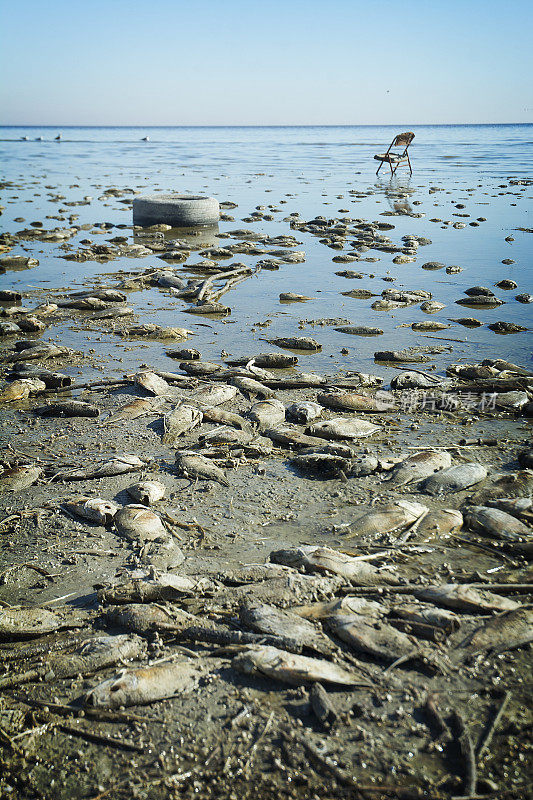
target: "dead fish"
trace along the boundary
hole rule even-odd
[[[515,517],[524,521],[533,522],[533,502],[531,498],[519,497],[521,498],[500,498],[492,500],[487,500],[487,506],[498,508]]]
[[[136,669],[126,669],[97,685],[85,695],[84,701],[86,705],[103,708],[118,708],[122,706],[128,706],[146,704],[194,690],[197,686],[199,678],[205,673],[205,667],[198,665],[197,661],[175,661],[171,663]]]
[[[122,583],[101,589],[97,592],[99,603],[106,604],[146,603],[162,601],[174,601],[186,596],[199,596],[206,592],[212,593],[217,585],[209,579],[196,579],[181,575],[177,575],[152,569],[148,574],[138,578],[134,577]]]
[[[193,331],[179,327],[164,328],[155,324],[144,324],[146,325],[134,326],[122,332],[122,336],[144,337],[168,339],[185,339],[194,334]]]
[[[58,400],[49,403],[39,409],[36,409],[36,413],[43,417],[88,417],[93,418],[99,416],[100,412],[99,408],[93,404],[81,401],[73,400]]]
[[[107,302],[113,302],[115,303],[126,302],[127,296],[115,289],[102,287],[81,293],[85,296],[90,297],[94,297]],[[75,295],[71,295],[72,298]]]
[[[199,404],[202,409],[202,405],[213,406],[218,406],[235,398],[239,390],[234,386],[211,384],[206,384],[189,396],[188,400]]]
[[[286,292],[284,293],[280,293],[279,298],[280,302],[301,302],[309,300],[316,299],[311,297],[291,292]]]
[[[358,615],[341,613],[338,612],[327,618],[326,625],[332,633],[358,652],[363,652],[388,663],[412,654],[419,648],[416,640],[386,623],[374,619],[370,621]]]
[[[393,585],[398,583],[396,576],[390,571],[381,571],[367,562],[326,547],[303,545],[294,549],[272,551],[269,557],[271,562],[281,564],[298,569],[304,569],[310,573],[319,572],[332,573],[354,582],[359,585],[380,585],[384,584]]]
[[[280,338],[266,340],[271,344],[273,344],[283,348],[295,350],[306,350],[316,352],[320,351],[323,346],[311,337],[282,337]]]
[[[16,379],[29,378],[36,380],[40,380],[44,382],[46,387],[52,389],[70,386],[73,382],[72,377],[32,365],[21,361],[20,363],[14,364],[9,377],[15,377]]]
[[[430,359],[428,355],[408,350],[404,350],[400,351],[378,351],[374,353],[374,361],[404,363],[421,363],[429,361]]]
[[[86,311],[87,310],[92,310],[96,311],[105,309],[107,306],[106,302],[95,297],[89,297],[85,298],[80,298],[57,302],[57,305],[62,308],[67,308]]]
[[[479,612],[506,611],[519,608],[520,604],[509,598],[492,593],[488,590],[483,590],[464,584],[444,584],[437,586],[431,586],[415,591],[416,598],[449,608],[461,609],[466,611]]]
[[[342,685],[367,685],[366,681],[354,671],[349,671],[331,662],[309,657],[294,654],[269,646],[256,645],[248,648],[232,660],[232,667],[245,674],[258,674],[294,685],[298,685],[317,681]]]
[[[179,367],[182,371],[189,375],[196,376],[201,376],[213,374],[221,371],[222,369],[221,365],[211,362],[196,360],[191,362],[187,361],[180,362]],[[169,355],[168,351],[166,355]]]
[[[223,471],[208,459],[192,452],[184,451],[178,451],[176,454],[176,468],[180,474],[192,481],[197,479],[210,480],[218,482],[225,486],[230,485]]]
[[[348,531],[344,534],[347,539],[358,537],[370,536],[375,537],[381,535],[402,532],[428,511],[427,507],[418,503],[401,500],[381,506],[360,506],[355,509],[355,518],[350,523]]]
[[[429,375],[424,375],[416,372],[406,371],[394,376],[391,380],[391,388],[396,389],[424,388],[436,388],[436,386],[442,387],[449,384],[448,380],[434,377]]]
[[[443,629],[448,635],[460,627],[460,619],[454,612],[436,607],[434,605],[417,602],[403,602],[392,605],[390,612],[392,616],[409,621],[429,625]]]
[[[232,385],[237,387],[242,392],[246,395],[263,397],[263,398],[268,399],[275,396],[275,392],[254,379],[238,376],[231,378]]]
[[[306,432],[313,436],[326,439],[354,439],[367,437],[380,430],[382,426],[371,423],[357,418],[349,419],[338,417],[326,421],[313,424],[306,429]]]
[[[464,293],[470,296],[493,297],[494,295],[493,291],[487,287],[479,286],[471,287],[464,291]]]
[[[253,438],[253,433],[249,430],[241,430],[226,426],[221,426],[203,435],[199,436],[199,442],[209,445],[232,444],[248,444]]]
[[[463,326],[468,327],[474,328],[482,326],[482,322],[474,318],[460,318],[456,319],[450,319],[451,322],[454,322]]]
[[[286,412],[287,418],[297,423],[304,424],[312,421],[321,415],[323,410],[320,404],[309,401],[302,401],[294,403],[287,407]]]
[[[277,608],[273,605],[262,603],[249,602],[242,604],[239,614],[240,623],[249,629],[261,633],[283,637],[293,640],[304,647],[326,655],[331,654],[335,649],[328,638],[316,628],[313,623],[290,611]]]
[[[495,402],[497,407],[507,410],[515,411],[519,411],[525,407],[529,402],[529,397],[526,391],[511,391],[507,392],[496,393]]]
[[[385,480],[392,486],[398,488],[413,482],[423,480],[437,471],[451,467],[451,455],[446,451],[423,450],[410,456],[393,468],[391,476]]]
[[[120,508],[116,503],[97,497],[95,498],[83,497],[76,500],[67,501],[62,505],[70,512],[90,521],[105,525],[110,523]]]
[[[444,536],[459,530],[463,524],[463,515],[456,509],[438,509],[430,512],[425,516],[417,527],[417,534],[418,538],[430,536]]]
[[[300,373],[288,377],[278,378],[272,381],[268,381],[271,388],[282,389],[302,389],[313,388],[324,385],[327,381],[325,377],[312,373]]]
[[[426,301],[421,304],[420,309],[425,313],[431,314],[436,313],[444,308],[445,306],[444,304],[437,301]],[[418,323],[422,325],[425,323]]]
[[[410,290],[408,289],[400,291],[396,289],[392,288],[391,289],[387,289],[382,292],[382,296],[386,299],[402,302],[416,303],[424,300],[428,300],[432,297],[431,293],[425,290],[415,289]]]
[[[186,285],[185,281],[174,274],[169,272],[161,272],[157,277],[157,284],[160,286],[165,288],[170,287],[178,289],[184,289]]]
[[[294,613],[307,619],[314,620],[323,620],[337,613],[346,614],[361,615],[367,617],[379,619],[388,613],[388,607],[384,604],[369,600],[362,597],[352,596],[346,596],[341,598],[330,601],[313,603],[309,605],[296,606],[291,608]]]
[[[430,320],[432,321],[427,321],[411,323],[412,330],[424,332],[427,331],[438,331],[446,329],[451,326],[436,321]]]
[[[47,327],[46,323],[39,319],[35,315],[28,315],[19,319],[17,323],[19,328],[24,332],[29,333],[38,333],[44,331]]]
[[[230,366],[244,366],[252,361],[255,366],[266,369],[275,368],[288,368],[297,364],[299,359],[295,356],[291,356],[281,353],[267,353],[249,357],[248,356],[227,361]]]
[[[342,326],[334,328],[335,331],[340,332],[345,334],[365,336],[376,336],[381,335],[385,332],[383,330],[377,327],[361,326]]]
[[[338,477],[342,472],[345,476],[350,472],[351,461],[336,455],[317,453],[299,455],[291,458],[290,463],[296,468],[305,472],[313,472],[329,476]]]
[[[491,366],[500,371],[512,372],[522,376],[532,377],[533,373],[531,370],[502,359],[484,359],[482,363],[483,366]]]
[[[49,316],[57,311],[58,307],[56,303],[43,303],[36,306],[32,311],[33,314],[40,316]]]
[[[130,504],[120,509],[114,516],[114,525],[118,533],[126,538],[130,541],[137,542],[153,541],[159,539],[167,539],[168,533],[159,516],[152,511],[148,507],[138,504]]]
[[[386,392],[379,392],[373,396],[346,391],[346,392],[334,391],[320,394],[317,397],[318,402],[324,406],[335,409],[365,412],[381,412],[397,410],[398,406],[393,395]]]
[[[488,328],[493,331],[500,334],[510,334],[515,333],[524,332],[528,330],[528,328],[517,324],[512,322],[500,321],[496,322],[488,325]]]
[[[124,629],[144,635],[159,631],[180,631],[195,624],[196,618],[187,612],[180,609],[171,607],[167,608],[152,604],[140,603],[132,603],[106,607],[102,615],[106,622]]]
[[[493,307],[501,305],[505,302],[504,301],[494,296],[486,296],[481,295],[477,296],[470,296],[465,298],[461,298],[455,302],[460,305],[474,307]]]
[[[49,655],[45,658],[44,663],[38,667],[21,674],[14,675],[0,681],[0,688],[21,684],[53,676],[53,681],[76,676],[90,674],[113,665],[119,662],[140,658],[145,654],[146,644],[139,636],[123,635],[108,635],[87,639],[72,652],[67,654]]]
[[[519,647],[533,641],[533,608],[518,608],[494,616],[471,633],[459,646],[466,647],[471,651],[490,650],[501,652]]]
[[[89,319],[94,320],[117,319],[132,315],[135,313],[133,308],[124,306],[122,307],[109,307],[92,315]]]
[[[20,334],[22,330],[19,325],[14,322],[10,321],[0,321],[0,336],[4,336]]]
[[[44,343],[28,347],[7,357],[7,361],[12,362],[17,362],[38,359],[44,359],[63,357],[73,355],[73,351],[66,347],[58,346],[51,344]]]
[[[467,506],[463,513],[466,526],[473,531],[479,531],[487,535],[502,539],[513,541],[518,541],[531,538],[533,534],[532,529],[511,515],[500,509],[481,506]]]
[[[233,412],[231,412],[215,407],[202,406],[202,411],[204,419],[214,423],[228,425],[230,425],[238,429],[245,430],[249,430],[251,427],[249,423],[241,416]]]
[[[25,399],[37,393],[46,389],[46,384],[41,380],[33,378],[23,378],[12,382],[0,391],[0,402],[14,402]]]
[[[522,497],[531,497],[533,489],[533,470],[526,469],[515,473],[494,475],[490,484],[479,490],[471,496],[470,501],[475,504],[484,505],[490,500],[503,497],[509,497],[513,498]]]
[[[425,479],[421,486],[421,491],[434,496],[451,492],[460,491],[478,483],[487,477],[487,469],[481,464],[472,462],[447,468],[431,475]]]
[[[62,611],[54,611],[44,608],[35,607],[31,608],[17,607],[0,608],[0,638],[9,640],[16,639],[37,637],[63,629],[81,627],[86,624],[86,615],[79,614],[70,609],[68,615]]]
[[[276,427],[285,420],[285,406],[279,401],[275,399],[269,399],[255,403],[247,413],[247,417],[253,422],[257,423],[260,431],[264,431],[268,429],[272,429]]]
[[[0,302],[18,302],[22,301],[22,293],[12,290],[4,289],[0,291]]]
[[[197,361],[201,360],[201,353],[197,349],[191,348],[184,348],[177,350],[170,350],[166,351],[166,355],[170,357],[182,360],[193,361],[191,360]]]
[[[354,459],[357,455],[355,450],[348,445],[338,442],[324,442],[319,445],[307,448],[303,448],[298,455],[305,455],[322,454],[339,456],[346,459]]]
[[[182,404],[177,406],[163,417],[164,432],[161,440],[163,444],[171,446],[175,444],[178,438],[201,424],[203,417],[202,411],[192,406],[186,404]]]
[[[276,427],[263,430],[265,436],[286,447],[295,448],[317,446],[320,444],[320,439],[306,435],[296,426],[288,424],[281,424]]]
[[[28,465],[24,465],[5,470],[0,476],[0,493],[8,491],[13,492],[20,491],[33,485],[38,480],[42,473],[42,469],[40,467]]]
[[[110,414],[103,422],[105,424],[113,424],[121,421],[134,419],[147,414],[156,412],[165,402],[164,397],[155,397],[151,398],[140,398],[128,403],[116,412]]]
[[[68,470],[59,469],[53,476],[53,480],[81,480],[105,477],[110,477],[138,470],[146,466],[146,462],[133,455],[125,454],[104,462],[98,466]]]
[[[212,314],[223,315],[225,316],[231,314],[231,309],[218,302],[212,301],[207,301],[183,310],[185,312],[200,315],[208,315]]]
[[[168,395],[172,391],[170,385],[162,378],[155,373],[150,371],[142,371],[134,376],[135,383],[143,388],[147,391],[156,396]]]
[[[349,469],[349,477],[364,477],[374,473],[379,467],[379,462],[377,458],[371,455],[362,455],[352,459]]]
[[[378,311],[385,311],[392,310],[408,306],[411,303],[393,301],[393,300],[382,299],[378,299],[371,304],[371,309]]]
[[[149,505],[160,500],[165,496],[166,488],[162,483],[156,480],[150,480],[137,483],[127,488],[127,491],[130,496],[139,503],[143,505]]]

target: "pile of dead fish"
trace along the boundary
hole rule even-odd
[[[317,683],[370,688],[386,678],[390,669],[403,665],[432,674],[448,674],[477,653],[494,654],[520,647],[533,640],[533,613],[530,607],[480,584],[404,584],[397,568],[388,564],[374,566],[363,557],[349,556],[327,547],[303,546],[270,553],[270,563],[219,574],[187,576],[151,569],[132,571],[126,579],[98,590],[98,609],[90,610],[9,607],[0,610],[0,640],[10,666],[0,682],[0,690],[41,680],[52,682],[81,675],[88,676],[130,661],[131,665],[95,684],[84,694],[84,704],[109,708],[149,703],[198,689],[199,680],[209,672],[209,661],[187,658],[180,650],[154,664],[147,659],[147,645],[156,635],[171,648],[178,642],[209,649],[223,647],[235,671],[294,685]],[[117,528],[128,538],[134,516],[148,529],[149,521],[135,504],[115,513]],[[61,640],[61,652],[55,652],[49,637],[45,649],[30,641],[69,630],[76,631]],[[112,514],[113,509],[93,502],[94,515]],[[33,658],[31,667],[22,671],[16,662]],[[228,623],[228,609],[234,614]]]

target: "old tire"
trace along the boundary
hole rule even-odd
[[[197,195],[184,195],[176,193],[170,194],[158,194],[141,196],[133,199],[133,225],[148,226],[155,224],[167,224],[173,227],[190,227],[216,224],[219,220],[219,203],[215,198]]]

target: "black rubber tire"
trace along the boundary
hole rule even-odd
[[[219,203],[215,198],[197,195],[173,194],[156,194],[137,197],[133,201],[133,223],[144,227],[156,224],[167,224],[173,227],[190,227],[216,224],[219,220],[220,214]]]

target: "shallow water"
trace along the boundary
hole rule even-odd
[[[208,359],[219,359],[221,350],[237,355],[275,349],[258,338],[294,335],[313,335],[324,345],[321,353],[300,356],[300,368],[332,373],[339,369],[371,371],[386,377],[393,374],[392,368],[374,364],[374,351],[414,345],[448,344],[452,350],[434,359],[440,370],[449,362],[499,357],[526,364],[530,361],[530,332],[501,337],[486,327],[497,319],[531,325],[531,306],[516,302],[515,295],[533,290],[530,265],[533,234],[516,230],[531,227],[532,186],[511,185],[509,179],[533,176],[533,125],[489,125],[485,126],[416,126],[411,152],[414,175],[403,169],[391,183],[385,165],[376,179],[374,153],[384,151],[399,128],[376,126],[347,127],[93,128],[63,128],[61,142],[53,141],[59,130],[48,128],[0,128],[0,156],[4,165],[4,178],[15,185],[3,190],[3,230],[17,231],[40,219],[46,228],[67,227],[69,214],[78,214],[74,224],[97,223],[131,224],[131,209],[114,199],[97,200],[106,187],[127,187],[147,193],[156,190],[205,193],[239,204],[231,213],[236,221],[220,223],[220,232],[243,228],[270,235],[294,234],[306,253],[306,262],[261,272],[240,284],[222,300],[233,309],[229,319],[202,319],[182,312],[187,303],[154,290],[129,293],[128,304],[134,307],[140,321],[189,327],[198,335],[190,341]],[[291,230],[283,218],[296,211],[303,219],[348,217],[392,223],[395,229],[384,232],[397,244],[405,233],[430,238],[433,244],[419,247],[417,261],[399,266],[392,263],[394,255],[372,250],[364,254],[379,260],[338,264],[331,259],[342,251],[326,248],[316,236]],[[120,258],[106,264],[65,262],[57,245],[28,241],[23,248],[40,259],[39,267],[0,275],[0,286],[28,291],[43,289],[51,293],[81,286],[99,274],[166,265],[155,256],[141,259]],[[173,369],[162,342],[127,344],[109,332],[90,336],[96,356],[110,356],[114,360],[105,371],[123,371],[144,362]],[[340,292],[364,288],[379,294],[388,287],[428,289],[446,308],[427,316],[416,305],[389,313],[370,309],[374,298],[362,300],[343,296]],[[479,284],[490,287],[504,277],[517,281],[516,291],[493,290],[506,304],[494,309],[471,309],[455,304],[466,288]],[[447,323],[450,318],[476,316],[484,326],[473,330],[452,323],[449,329],[432,335],[462,340],[458,342],[436,341],[401,325],[429,319]],[[300,320],[337,317],[384,329],[384,336],[365,338],[335,332],[332,327],[300,326]],[[86,351],[86,335],[74,321],[47,329],[43,336]],[[66,207],[66,223],[46,216],[61,216],[62,203],[49,200],[57,192],[72,201],[91,195],[91,205]],[[274,221],[241,222],[257,206],[275,205]],[[458,275],[420,269],[429,260],[465,268]],[[289,290],[313,297],[307,303],[280,304],[278,294]],[[400,202],[423,217],[383,216]],[[364,273],[363,280],[350,280],[334,274],[345,268]],[[93,237],[99,244],[116,235],[132,235],[124,229]],[[262,257],[238,254],[233,260],[253,265]],[[69,242],[75,249],[80,239],[93,238],[92,231],[82,231]],[[254,323],[272,320],[267,328],[254,328]],[[457,230],[450,225],[463,221],[467,227]],[[176,267],[187,276],[187,264]],[[468,225],[484,216],[478,227]],[[188,263],[200,260],[193,252]]]

